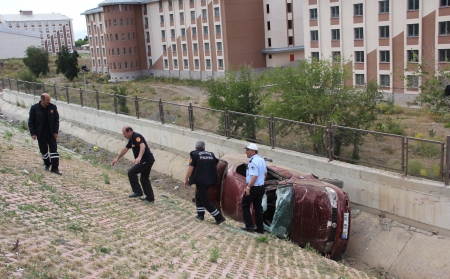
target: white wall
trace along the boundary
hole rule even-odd
[[[0,59],[21,58],[25,57],[25,53],[26,49],[30,46],[34,46],[39,47],[41,46],[40,38],[38,37],[23,35],[8,33],[4,32],[0,32]]]

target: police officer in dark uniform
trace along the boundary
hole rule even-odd
[[[59,154],[57,151],[57,142],[59,127],[59,114],[56,105],[50,103],[51,99],[50,95],[46,93],[42,93],[40,102],[32,106],[29,113],[28,125],[31,136],[34,140],[38,140],[39,147],[45,166],[45,170],[50,170],[51,165],[51,172],[61,175],[63,174],[59,170]]]
[[[135,160],[134,161],[134,166],[128,170],[128,175],[133,193],[129,197],[131,198],[142,197],[141,200],[153,203],[154,201],[154,195],[150,180],[149,178],[152,167],[155,161],[154,157],[149,148],[144,138],[141,134],[134,132],[132,128],[126,125],[122,130],[123,136],[129,140],[127,144],[120,152],[117,157],[113,160],[112,165],[113,166],[117,163],[119,159],[125,155],[130,148],[132,149]],[[140,186],[137,174],[141,173],[140,178],[141,185]],[[143,191],[146,196],[147,197],[143,198]]]
[[[189,185],[196,184],[196,190],[195,199],[197,210],[197,219],[204,220],[205,209],[215,218],[217,226],[218,225],[226,221],[222,214],[217,210],[208,197],[208,188],[215,185],[218,180],[217,164],[219,161],[212,152],[205,151],[205,143],[202,141],[197,141],[195,147],[196,150],[190,152],[190,160],[189,167],[186,174],[185,181],[185,188]]]

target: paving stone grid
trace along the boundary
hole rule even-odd
[[[22,131],[1,120],[0,129],[0,278],[370,278],[368,274],[343,265],[301,248],[291,242],[277,239],[269,235],[259,236],[238,231],[241,224],[229,219],[218,227],[210,215],[202,223],[194,218],[195,209],[193,204],[176,196],[162,197],[164,190],[157,185],[172,178],[158,174],[152,174],[153,184],[157,201],[153,204],[126,197],[131,190],[126,176],[113,170],[92,164],[69,150],[60,147],[62,177],[44,170],[36,141],[31,140],[27,131]],[[18,249],[13,248],[18,239]]]

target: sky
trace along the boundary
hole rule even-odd
[[[60,1],[52,0],[7,0],[5,1],[1,1],[0,10],[0,14],[19,14],[19,10],[32,10],[34,14],[59,13],[72,19],[74,35],[75,40],[83,38],[87,35],[86,27],[85,16],[79,15],[89,9],[95,8],[104,0],[74,0],[70,1],[66,0],[58,0]]]

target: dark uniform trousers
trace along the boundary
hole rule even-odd
[[[53,134],[50,134],[50,132],[43,132],[41,136],[37,138],[40,151],[42,155],[42,158],[46,167],[52,166],[52,170],[58,170],[59,164],[59,154],[57,151],[57,142]]]
[[[265,193],[265,186],[252,186],[250,189],[250,194],[247,196],[244,195],[242,201],[243,216],[244,222],[247,228],[253,228],[253,222],[251,216],[250,209],[250,205],[253,204],[253,208],[255,212],[255,219],[257,230],[262,231],[264,230],[263,219],[263,213],[262,200]]]
[[[197,210],[197,212],[198,216],[203,217],[205,213],[205,209],[217,220],[219,220],[223,218],[221,214],[212,203],[209,198],[207,193],[210,186],[196,184],[196,190],[195,199]]]
[[[146,196],[146,199],[150,201],[154,201],[154,195],[150,180],[149,178],[152,166],[154,161],[148,162],[141,162],[136,164],[128,170],[128,175],[129,179],[133,192],[138,194],[142,194],[142,190]],[[138,175],[140,172],[140,181],[141,185],[139,184]],[[142,189],[141,188],[142,184]]]

